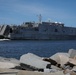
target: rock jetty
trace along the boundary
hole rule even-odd
[[[47,58],[48,57],[40,57],[32,53],[28,53],[21,56],[19,60],[14,58],[8,58],[0,57],[0,75],[76,75],[76,50],[74,49],[69,49],[68,53],[59,52]]]

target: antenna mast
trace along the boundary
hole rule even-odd
[[[42,19],[41,13],[39,16],[39,23],[41,23]]]

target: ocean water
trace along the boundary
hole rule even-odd
[[[68,52],[69,49],[76,49],[76,40],[72,40],[58,41],[50,41],[52,40],[48,41],[50,40],[46,41],[42,41],[36,40],[38,41],[34,40],[36,41],[32,40],[14,40],[16,41],[12,40],[14,41],[0,41],[0,56],[5,57],[11,58],[15,58],[19,59],[21,55],[28,53],[28,52],[33,53],[39,56],[44,57],[49,57],[58,52]]]

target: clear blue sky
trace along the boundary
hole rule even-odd
[[[37,15],[41,14],[42,16],[42,21],[49,21],[47,20],[61,22],[65,24],[65,26],[69,26],[76,27],[76,0],[0,0],[0,24],[17,24],[17,25],[27,21],[34,21],[38,22],[38,17]]]

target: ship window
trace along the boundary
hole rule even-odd
[[[58,32],[58,29],[55,29],[55,32]]]

